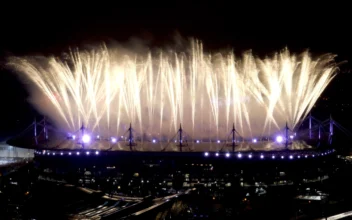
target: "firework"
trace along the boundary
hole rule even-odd
[[[141,54],[125,53],[117,48],[109,48],[104,45],[96,49],[87,51],[72,50],[64,58],[48,57],[19,57],[10,59],[10,64],[23,74],[33,87],[31,100],[44,114],[49,116],[60,128],[74,132],[83,124],[92,131],[108,136],[117,136],[124,132],[130,122],[141,136],[148,136],[169,138],[176,134],[179,124],[193,139],[226,137],[234,122],[237,132],[243,137],[252,138],[270,135],[284,128],[286,121],[293,130],[309,112],[325,88],[333,78],[337,69],[333,55],[327,55],[314,59],[306,52],[299,55],[293,55],[286,49],[270,57],[264,59],[256,58],[250,51],[237,58],[232,52],[211,54],[203,52],[203,45],[197,41],[192,41],[189,50],[183,53],[167,52]]]

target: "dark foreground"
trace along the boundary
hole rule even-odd
[[[163,219],[167,218],[178,219],[244,219],[313,219],[332,215],[349,210],[352,206],[352,180],[351,165],[348,159],[331,155],[303,160],[220,160],[208,158],[190,159],[174,159],[131,157],[112,158],[100,157],[38,157],[31,163],[25,164],[14,172],[9,173],[0,177],[0,207],[1,219]]]

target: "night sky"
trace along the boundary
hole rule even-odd
[[[115,41],[125,44],[130,44],[137,40],[151,47],[161,47],[175,43],[176,36],[181,36],[185,39],[194,37],[203,41],[207,50],[215,50],[223,48],[233,48],[237,54],[249,49],[259,56],[271,55],[287,46],[292,52],[301,52],[307,48],[314,54],[333,53],[338,55],[337,61],[352,61],[351,51],[352,47],[351,20],[348,4],[322,3],[315,5],[305,2],[291,1],[283,1],[279,4],[275,3],[258,4],[251,1],[242,2],[232,1],[227,2],[223,1],[192,3],[188,1],[165,1],[164,5],[153,4],[149,2],[142,5],[137,1],[129,1],[130,7],[116,6],[98,1],[90,3],[86,2],[78,6],[61,2],[51,2],[43,5],[39,4],[24,5],[16,2],[1,5],[0,68],[0,78],[1,82],[0,91],[2,119],[0,127],[0,137],[4,137],[26,126],[37,113],[27,102],[28,95],[25,88],[17,79],[15,74],[5,66],[6,57],[10,55],[59,54],[67,51],[68,47],[99,43],[103,41]],[[324,93],[323,97],[329,97],[328,101],[319,101],[313,112],[324,118],[330,112],[340,120],[351,113],[352,105],[350,95],[352,91],[350,71],[351,63],[341,64],[341,72]]]

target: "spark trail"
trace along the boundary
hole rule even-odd
[[[118,135],[123,132],[121,128],[132,122],[137,132],[156,137],[171,137],[176,133],[180,122],[185,130],[196,138],[214,138],[227,135],[232,123],[236,123],[236,130],[244,137],[251,138],[270,134],[284,127],[287,121],[292,129],[306,116],[325,88],[335,75],[337,68],[333,55],[326,55],[314,60],[307,52],[294,56],[286,49],[271,57],[261,59],[248,52],[237,58],[232,52],[212,54],[203,52],[203,45],[197,41],[192,41],[190,51],[183,53],[169,52],[127,55],[117,48],[109,48],[104,45],[94,50],[87,51],[71,50],[64,59],[52,57],[15,57],[10,59],[9,64],[17,69],[32,86],[32,101],[45,114],[51,117],[58,127],[70,131],[78,130],[83,122],[91,130],[107,135]]]

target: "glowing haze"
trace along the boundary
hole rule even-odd
[[[83,124],[87,129],[102,136],[119,136],[125,133],[130,122],[141,138],[158,138],[169,139],[173,137],[181,124],[186,134],[195,139],[226,138],[234,123],[237,131],[242,137],[251,138],[270,135],[283,129],[286,122],[292,130],[309,112],[325,88],[334,76],[337,68],[332,55],[327,55],[314,59],[306,52],[296,56],[285,50],[264,59],[256,58],[250,51],[237,58],[232,52],[211,54],[203,51],[203,44],[193,40],[189,49],[183,53],[172,51],[141,54],[126,53],[115,47],[110,49],[104,45],[93,50],[82,51],[76,50],[70,51],[64,58],[48,57],[29,57],[11,58],[10,63],[30,81],[33,103],[59,127],[69,132],[76,132]]]

